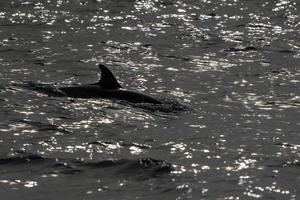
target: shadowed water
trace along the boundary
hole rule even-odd
[[[197,1],[161,0],[90,0],[58,1],[13,0],[0,2],[0,199],[192,199],[299,199],[300,113],[300,67],[299,1],[293,0],[280,1],[238,0]],[[165,100],[165,105],[134,104],[124,101],[92,98],[87,99],[52,96],[21,85],[28,82],[56,87],[62,85],[95,83],[99,78],[98,63],[105,63],[113,72],[123,87]]]

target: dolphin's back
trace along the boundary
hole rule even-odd
[[[75,86],[61,87],[60,90],[67,96],[75,98],[101,98],[116,99],[125,100],[132,103],[149,103],[160,104],[161,102],[151,97],[137,92],[121,89],[106,89],[102,88],[97,85],[77,85],[79,86]]]
[[[77,98],[103,98],[116,99],[125,100],[129,102],[136,103],[148,103],[161,104],[161,102],[149,96],[136,92],[128,90],[123,89],[116,79],[113,74],[105,65],[99,64],[99,68],[101,71],[101,79],[97,83],[85,85],[76,85],[64,87],[60,87],[59,90],[66,96]]]
[[[119,99],[123,99],[130,102],[135,103],[148,103],[161,104],[161,102],[151,97],[141,93],[139,93],[132,91],[119,89],[119,95],[121,98]]]

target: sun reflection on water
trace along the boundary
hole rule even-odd
[[[16,179],[18,180],[0,180],[0,183],[5,184],[7,184],[11,186],[16,187],[20,186],[20,185],[25,187],[26,188],[32,188],[38,186],[38,182],[34,181],[26,180],[20,180]]]
[[[291,180],[296,181],[299,162],[296,158],[299,153],[297,111],[300,107],[300,99],[298,91],[299,71],[296,66],[300,54],[297,28],[299,24],[298,3],[292,0],[280,1],[238,1],[234,0],[212,1],[143,0],[139,1],[46,1],[14,1],[0,2],[4,10],[0,12],[0,18],[3,22],[1,32],[1,79],[4,84],[20,79],[71,84],[78,80],[91,81],[87,76],[97,72],[88,72],[88,65],[103,62],[111,65],[124,85],[145,92],[170,96],[194,107],[195,111],[187,114],[150,112],[120,102],[49,97],[41,94],[36,95],[24,90],[8,89],[1,85],[0,102],[4,109],[0,114],[1,147],[4,155],[7,151],[13,154],[18,150],[32,152],[57,158],[80,158],[93,161],[120,158],[132,158],[148,156],[165,160],[173,164],[175,169],[168,176],[151,177],[136,181],[129,178],[119,179],[119,175],[93,179],[94,173],[88,177],[94,189],[89,188],[89,184],[72,187],[93,196],[97,191],[108,195],[111,190],[114,194],[135,192],[134,188],[151,190],[151,194],[175,194],[182,199],[197,197],[229,199],[258,198],[285,198],[296,199],[296,190]],[[1,178],[0,183],[14,190],[23,187],[35,189],[42,185],[37,180],[16,178]],[[41,175],[48,184],[48,178],[56,178],[58,187],[62,174],[51,173]],[[67,174],[70,181],[88,174],[90,170],[79,175]]]

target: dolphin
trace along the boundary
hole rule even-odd
[[[161,104],[163,103],[147,95],[134,91],[127,90],[122,88],[113,74],[104,64],[98,64],[99,68],[101,72],[101,78],[97,83],[81,85],[72,85],[58,88],[63,94],[65,96],[76,98],[97,98],[114,99],[125,100],[132,103],[144,103]]]

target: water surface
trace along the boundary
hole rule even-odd
[[[215,1],[143,0],[95,0],[55,1],[13,0],[0,3],[0,199],[204,199],[299,199],[300,113],[300,68],[300,27],[299,4],[296,0],[276,1],[219,0]],[[96,63],[105,63],[114,73],[123,86],[160,98],[166,98],[190,109],[177,110],[173,107],[164,110],[153,107],[133,106],[125,102],[100,99],[78,99],[53,97],[17,86],[27,81],[50,84],[94,83],[100,78]]]

